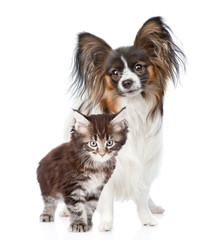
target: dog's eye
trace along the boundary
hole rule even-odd
[[[112,73],[114,76],[118,76],[118,70],[114,69],[112,72]]]
[[[117,81],[118,79],[119,81],[120,76],[119,71],[117,69],[113,69],[115,70],[112,70],[112,75],[111,75],[113,80]]]
[[[139,73],[143,73],[144,72],[144,68],[143,65],[142,65],[138,63],[135,65],[135,71]]]

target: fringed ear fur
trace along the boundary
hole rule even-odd
[[[89,120],[88,119],[87,120],[85,116],[76,110],[73,109],[73,113],[75,120],[75,128],[78,132],[85,133],[88,131],[88,127],[90,124]]]
[[[172,79],[175,85],[177,79],[179,75],[180,65],[181,65],[185,68],[185,55],[181,50],[173,41],[171,35],[172,31],[163,21],[161,17],[154,17],[145,22],[137,34],[134,43],[134,45],[146,51],[148,56],[149,56],[149,60],[151,64],[154,68],[154,73],[157,78],[164,89],[166,88],[166,83],[168,79]]]
[[[116,131],[119,131],[126,128],[127,127],[126,114],[126,107],[125,107],[123,108],[119,111],[119,112],[115,114],[111,122],[111,123],[114,127]]]
[[[105,90],[105,82],[104,78],[105,74],[104,64],[106,59],[108,55],[112,48],[103,40],[89,33],[84,32],[78,35],[78,44],[75,51],[76,51],[75,57],[74,68],[72,74],[72,76],[75,80],[71,87],[73,88],[74,94],[79,94],[77,95],[82,96],[85,91],[89,96],[95,103],[99,103],[99,102],[103,95]]]

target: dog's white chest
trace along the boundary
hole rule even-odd
[[[161,126],[161,116],[156,116],[153,121],[147,117],[152,107],[152,103],[148,103],[143,99],[141,95],[138,96],[133,98],[122,98],[120,102],[120,107],[126,106],[127,113],[126,120],[128,121],[129,129],[128,139],[126,144],[121,151],[122,154],[118,153],[121,155],[127,155],[127,157],[132,158],[139,159],[141,162],[150,158],[153,153],[154,155],[155,148],[158,143],[159,138],[157,136],[160,130]]]
[[[129,129],[128,138],[126,143],[120,151],[118,155],[117,160],[116,168],[113,174],[112,181],[115,191],[116,197],[121,198],[128,199],[135,194],[141,189],[152,182],[153,178],[158,169],[159,161],[158,155],[160,151],[162,143],[161,118],[159,114],[155,117],[153,121],[147,119],[149,113],[152,106],[151,103],[147,103],[141,96],[133,98],[122,98],[120,102],[120,108],[126,106],[127,118]]]

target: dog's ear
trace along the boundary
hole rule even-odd
[[[108,55],[111,50],[111,48],[105,41],[98,37],[89,33],[84,32],[78,35],[78,43],[76,49],[75,59],[75,63],[74,68],[72,74],[75,79],[74,85],[75,91],[82,95],[86,91],[89,95],[96,103],[99,102],[104,93],[105,89],[105,83],[104,79],[105,73],[105,61]]]
[[[175,82],[179,75],[180,65],[185,66],[184,61],[185,57],[184,54],[178,46],[174,43],[171,35],[172,31],[170,29],[163,21],[161,17],[154,17],[145,22],[138,32],[134,41],[134,45],[145,50],[149,58],[150,63],[154,68],[154,72],[155,76],[159,78],[161,82],[161,84],[165,84],[166,80],[170,78]]]

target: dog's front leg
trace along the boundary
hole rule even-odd
[[[157,220],[152,214],[150,210],[148,205],[149,195],[149,188],[144,188],[146,189],[141,189],[139,194],[138,195],[135,200],[139,217],[143,225],[148,225],[153,226],[158,224]]]
[[[100,213],[100,221],[99,230],[102,231],[110,231],[112,228],[113,223],[114,201],[114,193],[112,185],[110,180],[105,186],[101,194],[99,201],[98,210]]]

